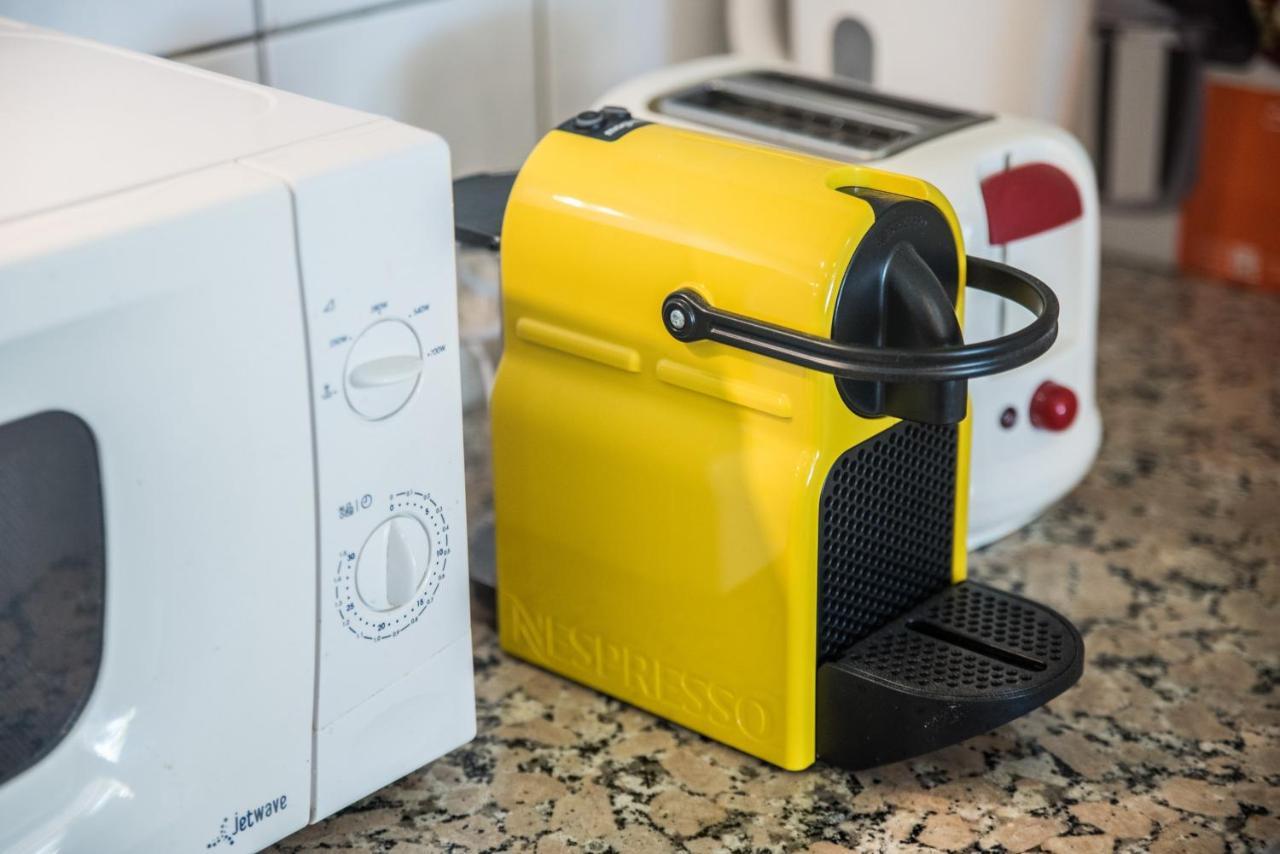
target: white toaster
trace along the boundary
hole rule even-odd
[[[598,103],[623,106],[640,118],[708,130],[917,176],[937,186],[955,207],[969,254],[1010,264],[1045,281],[1060,297],[1059,339],[1046,355],[1020,369],[970,382],[973,421],[969,517],[969,546],[982,546],[1024,525],[1073,488],[1089,470],[1101,443],[1101,421],[1094,396],[1099,260],[1098,209],[1093,168],[1084,150],[1069,134],[1045,123],[1000,115],[981,115],[900,98],[846,80],[809,77],[788,66],[731,56],[693,61],[637,77],[606,94]],[[976,291],[966,297],[965,339],[986,340],[1025,326],[1026,318],[1016,306],[1006,314],[1002,301]]]
[[[446,144],[432,133],[124,51],[0,20],[0,457],[0,851],[19,852],[255,851],[402,776],[474,736],[474,717],[449,159]]]

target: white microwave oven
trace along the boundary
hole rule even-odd
[[[167,62],[0,20],[0,462],[0,850],[15,852],[257,850],[379,788],[473,737],[474,715],[449,159],[445,142],[431,133]]]

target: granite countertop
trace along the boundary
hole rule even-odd
[[[1081,682],[1048,706],[985,735],[928,757],[852,774],[820,764],[803,773],[786,772],[507,656],[497,648],[491,605],[477,595],[474,609],[479,732],[475,741],[278,845],[275,851],[696,851],[990,850],[1055,852],[1280,850],[1280,519],[1280,297],[1110,267],[1103,270],[1098,391],[1107,434],[1100,457],[1088,480],[1038,522],[971,557],[971,576],[1036,598],[1072,617],[1085,636],[1089,660]],[[473,517],[483,524],[488,498],[482,476],[473,491]],[[483,473],[484,440],[469,449],[470,464]]]

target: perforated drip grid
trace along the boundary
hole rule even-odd
[[[1070,663],[1076,641],[1060,618],[1030,602],[977,585],[963,584],[944,592],[898,624],[875,634],[849,651],[841,665],[863,671],[884,680],[917,689],[934,690],[960,696],[976,696],[1033,685],[1052,677]]]
[[[950,584],[951,575],[956,483],[957,426],[902,422],[844,453],[833,466],[822,489],[819,528],[819,582],[818,647],[820,663],[837,657],[849,646]]]

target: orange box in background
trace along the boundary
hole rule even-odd
[[[1183,203],[1179,241],[1179,261],[1182,271],[1280,292],[1280,92],[1210,80],[1207,86],[1202,150],[1196,187]]]

